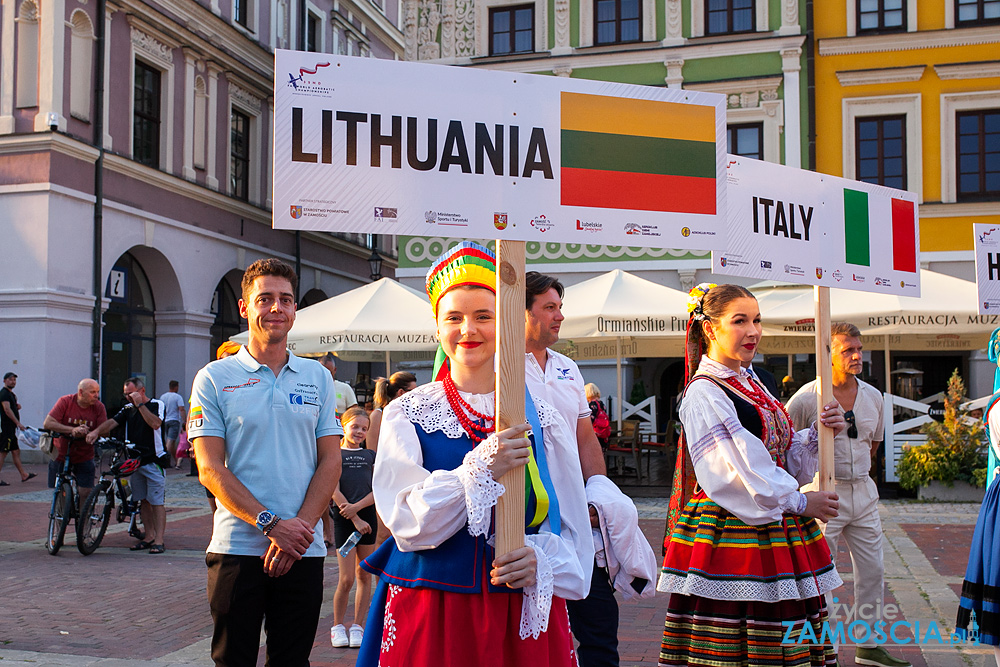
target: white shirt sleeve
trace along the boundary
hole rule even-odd
[[[751,526],[780,520],[784,512],[800,512],[804,507],[805,497],[798,491],[799,481],[776,464],[763,443],[741,425],[732,402],[714,382],[706,380],[691,383],[684,396],[680,411],[689,451],[698,482],[712,500]]]

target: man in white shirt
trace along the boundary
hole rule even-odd
[[[161,395],[159,399],[163,404],[165,411],[165,416],[162,429],[162,435],[166,448],[172,459],[171,463],[179,467],[179,463],[176,459],[176,450],[178,445],[180,433],[184,428],[186,414],[183,397],[178,393],[179,381],[173,380],[168,383],[169,391]]]
[[[854,574],[855,617],[842,620],[845,627],[856,620],[866,622],[871,629],[880,621],[890,624],[892,620],[874,617],[884,604],[883,532],[877,505],[879,499],[877,486],[870,476],[871,462],[883,437],[883,396],[877,389],[857,378],[863,371],[861,331],[851,323],[834,323],[831,328],[832,379],[834,398],[846,411],[844,415],[849,427],[834,438],[835,490],[840,500],[839,515],[824,525],[824,533],[832,553],[836,554],[840,535],[844,536],[851,554]],[[816,419],[818,384],[815,380],[802,386],[788,401],[787,408],[797,429],[806,428]],[[910,663],[892,656],[883,648],[871,642],[857,644],[855,664],[885,667],[910,667]],[[818,482],[814,481],[803,490],[818,489]]]
[[[358,404],[355,392],[349,384],[336,379],[337,368],[336,363],[336,357],[333,353],[329,352],[320,358],[320,362],[330,373],[332,377],[336,395],[336,415],[338,419],[345,413],[348,408]]]
[[[564,318],[561,312],[564,289],[558,279],[532,271],[526,273],[526,323],[525,332],[526,354],[526,384],[533,395],[542,397],[555,407],[575,430],[582,471],[585,480],[595,475],[607,475],[604,457],[590,418],[590,409],[585,395],[583,378],[577,365],[566,356],[549,349],[559,338],[560,325]],[[618,608],[607,570],[595,564],[590,592],[587,599],[567,602],[572,632],[580,643],[578,654],[581,667],[616,666],[620,663],[617,650]],[[596,513],[591,509],[592,522]]]

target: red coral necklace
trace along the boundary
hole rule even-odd
[[[460,424],[471,439],[476,443],[480,443],[491,433],[495,430],[495,417],[478,412],[461,397],[457,388],[449,374],[445,376],[442,382],[447,399]],[[471,417],[479,419],[486,424],[477,423]]]

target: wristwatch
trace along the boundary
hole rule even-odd
[[[258,514],[256,518],[256,527],[263,532],[267,530],[271,525],[277,521],[277,517],[269,510],[265,509]]]

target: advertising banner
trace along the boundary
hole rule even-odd
[[[725,96],[711,93],[546,76],[279,50],[275,53],[274,227],[282,229],[698,249],[715,249],[724,246],[726,200]]]
[[[894,189],[731,155],[727,156],[728,244],[724,250],[713,252],[713,273],[904,296],[920,296],[918,212],[916,194]]]
[[[973,224],[975,261],[978,292],[978,313],[983,314],[1000,314],[1000,225],[982,224]]]

